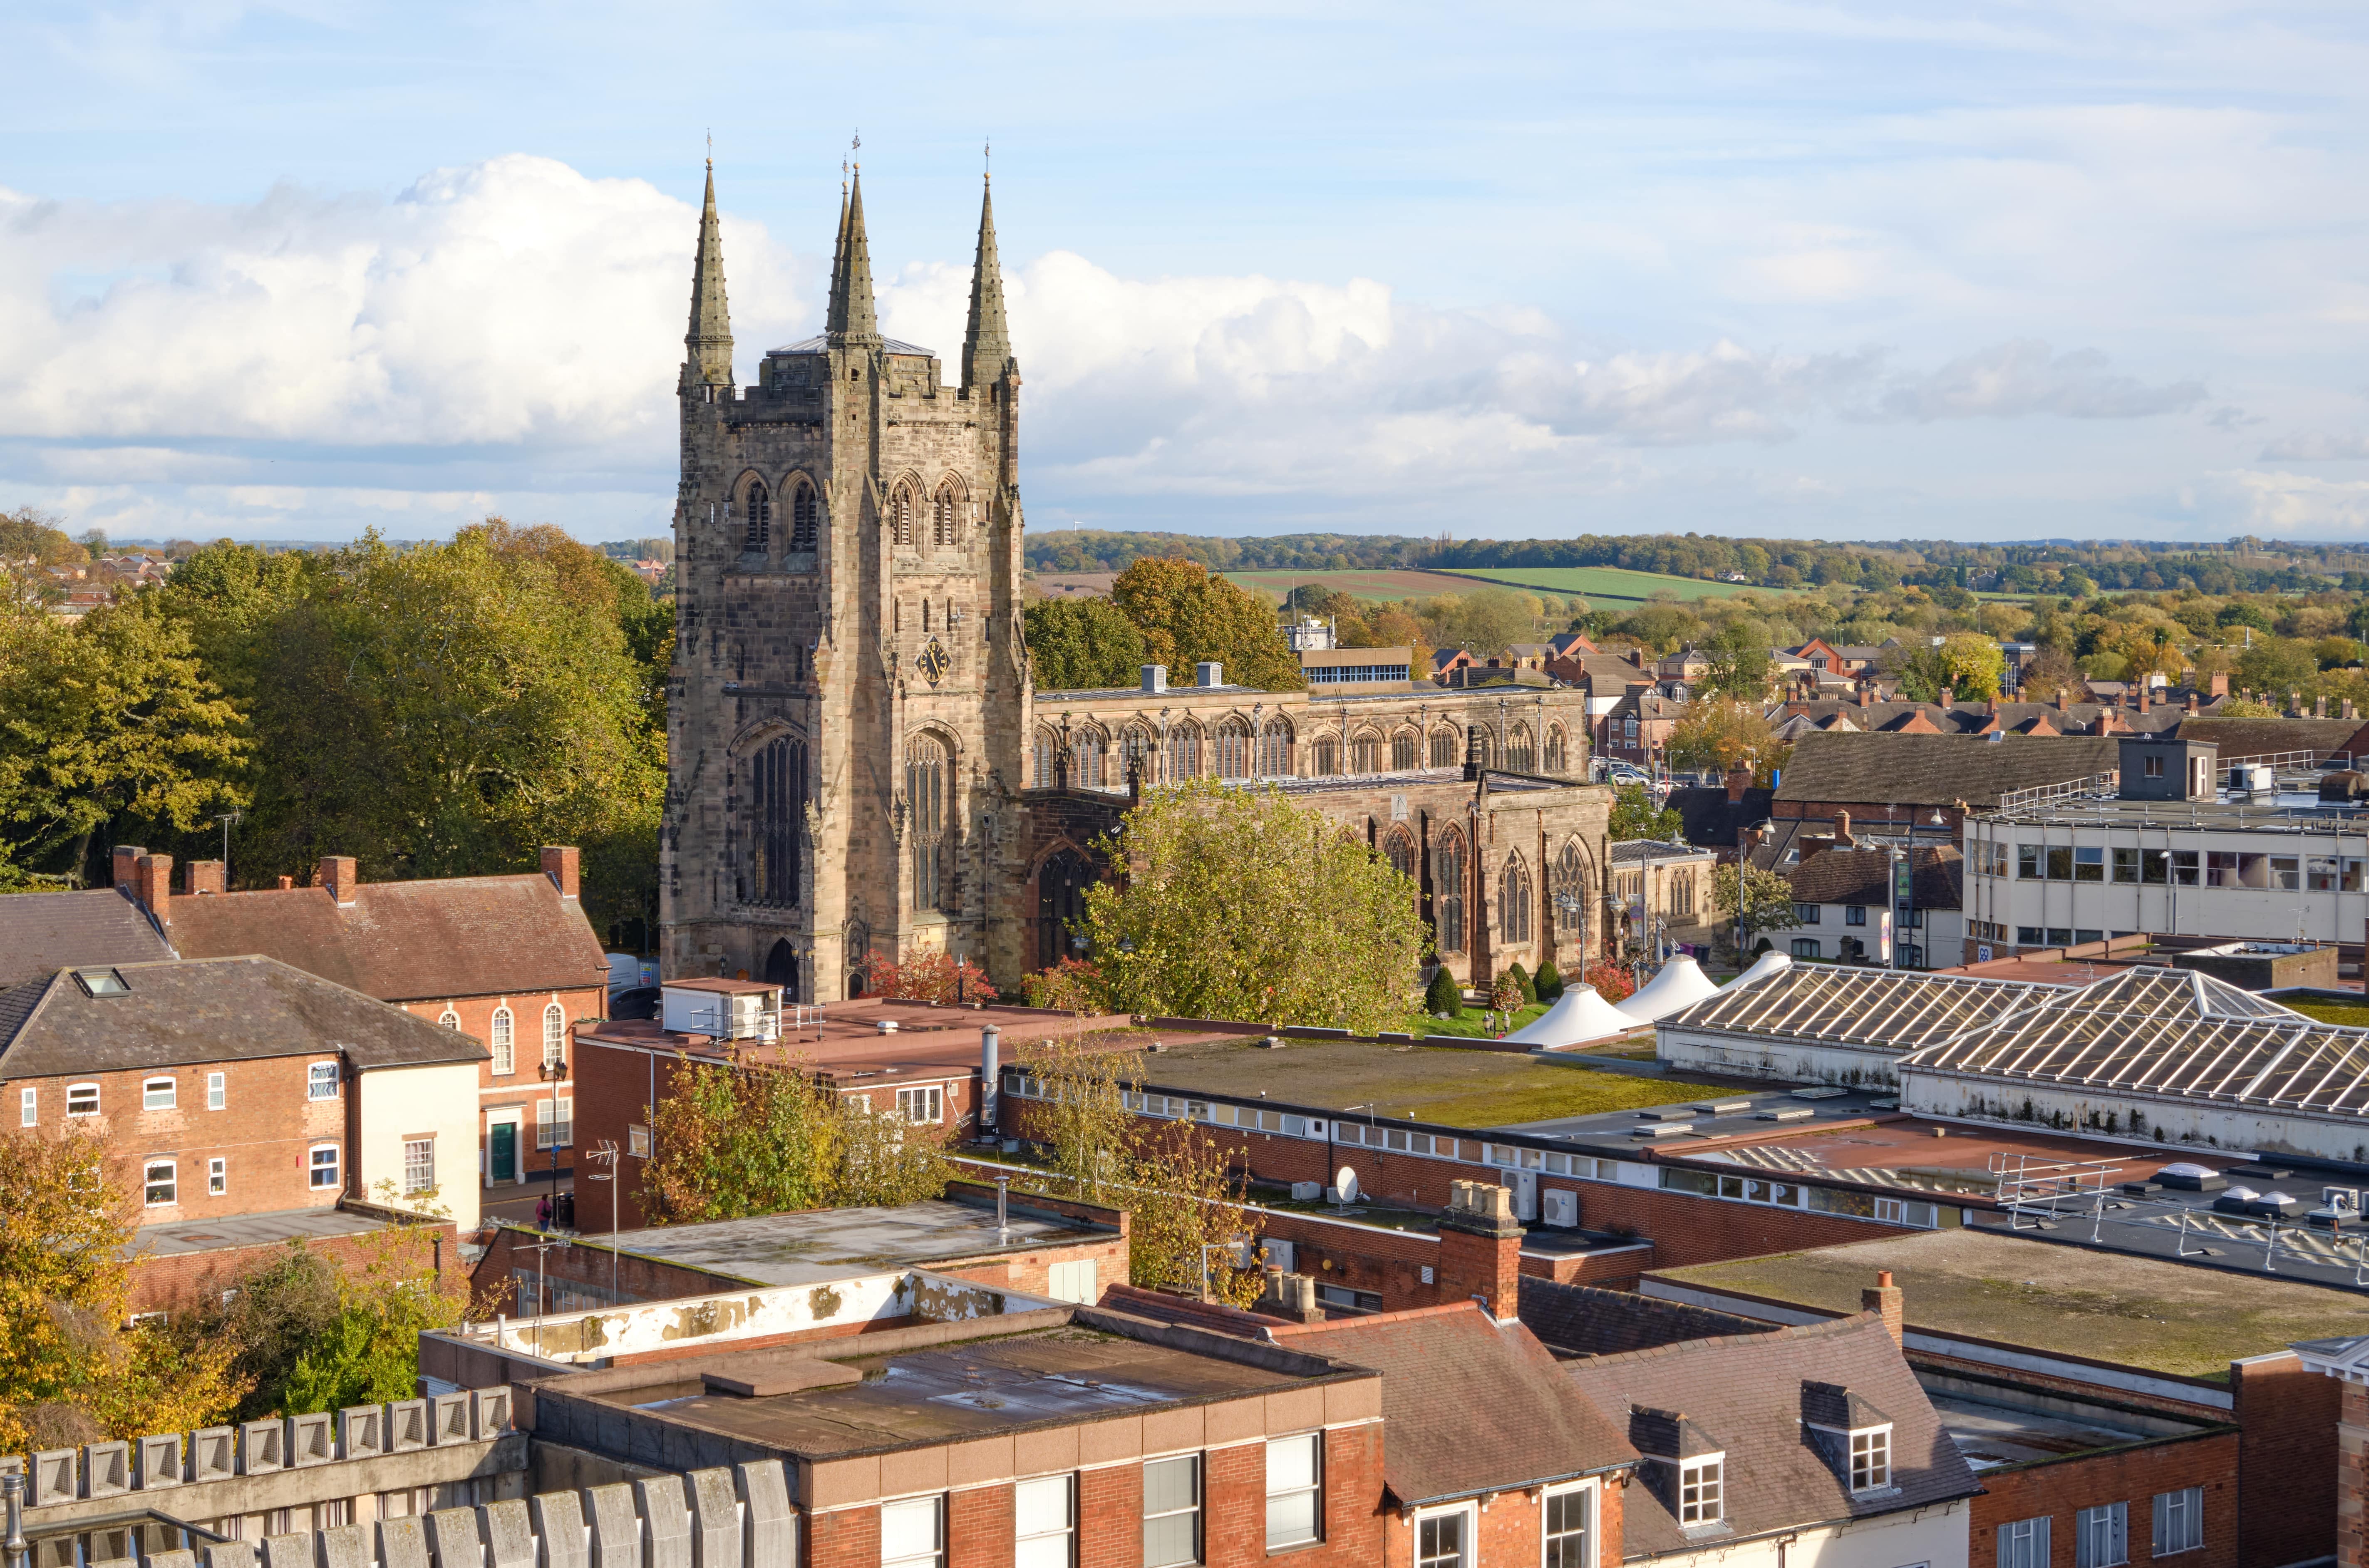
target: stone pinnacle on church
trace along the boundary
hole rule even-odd
[[[835,262],[825,332],[834,345],[876,347],[880,342],[863,212],[860,165],[855,167],[852,180],[839,255]]]
[[[1013,361],[993,223],[990,186],[984,192],[968,315],[961,364],[962,386],[968,391],[1001,379]]]
[[[731,336],[711,158],[707,165],[706,183],[692,292],[689,328],[686,338],[688,379],[694,383],[726,385],[733,384]]]

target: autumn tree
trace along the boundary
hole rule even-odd
[[[1696,702],[1673,728],[1665,753],[1673,768],[1712,771],[1723,773],[1738,768],[1752,768],[1756,783],[1767,786],[1790,755],[1791,745],[1777,741],[1773,729],[1756,704],[1713,698]]]
[[[1902,693],[1917,702],[1937,702],[1945,691],[1959,700],[1981,700],[1997,696],[2004,672],[2004,657],[1994,641],[1975,634],[1961,633],[1946,636],[1939,646],[1924,641],[1886,651],[1885,670],[1898,678]]]
[[[1025,606],[1024,620],[1033,687],[1039,691],[1106,689],[1138,684],[1141,666],[1150,661],[1142,634],[1113,601],[1103,596],[1064,596],[1038,600]]]
[[[1237,788],[1206,777],[1152,790],[1096,848],[1125,874],[1087,889],[1083,925],[1111,1006],[1127,1012],[1347,1027],[1361,1034],[1396,1025],[1415,1009],[1422,961],[1430,949],[1413,882],[1323,815],[1270,788]]]
[[[1286,642],[1275,612],[1263,601],[1195,562],[1182,559],[1144,557],[1132,564],[1115,579],[1111,600],[1141,635],[1143,662],[1163,665],[1179,675],[1203,661],[1219,662],[1229,682],[1270,691],[1299,690],[1304,685],[1296,657]]]
[[[1772,657],[1761,627],[1744,617],[1733,617],[1724,622],[1701,648],[1710,665],[1700,682],[1704,691],[1739,702],[1756,704],[1766,698],[1771,679]]]
[[[128,1325],[132,1299],[132,1252],[141,1213],[127,1168],[103,1136],[80,1132],[58,1139],[24,1129],[0,1135],[0,1443],[8,1453],[204,1427],[224,1419],[246,1390],[233,1370],[233,1352],[218,1343],[184,1342],[153,1321]]]
[[[1683,820],[1678,812],[1656,805],[1645,785],[1622,785],[1616,788],[1614,805],[1608,818],[1608,839],[1613,842],[1649,839],[1669,841],[1682,836]]]
[[[1792,887],[1783,876],[1745,861],[1718,867],[1713,877],[1712,901],[1729,929],[1740,938],[1740,951],[1749,951],[1755,938],[1763,931],[1791,926],[1796,920]]]

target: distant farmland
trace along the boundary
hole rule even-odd
[[[1376,568],[1372,569],[1322,570],[1271,569],[1225,572],[1220,574],[1241,587],[1265,590],[1279,599],[1298,586],[1320,587],[1364,600],[1392,602],[1410,598],[1425,598],[1446,593],[1470,593],[1473,585],[1450,575],[1423,570]]]
[[[1540,568],[1452,568],[1439,574],[1482,582],[1531,589],[1564,596],[1577,595],[1593,601],[1644,602],[1659,593],[1670,593],[1681,600],[1726,597],[1757,590],[1753,585],[1712,581],[1612,567],[1544,567]]]

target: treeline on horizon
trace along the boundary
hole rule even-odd
[[[2354,591],[2369,590],[2369,555],[2352,545],[2237,538],[2218,545],[2144,542],[2032,542],[2006,544],[1897,541],[1855,544],[1678,534],[1599,535],[1519,541],[1425,539],[1401,535],[1316,533],[1240,538],[1096,530],[1064,530],[1034,534],[1024,542],[1026,566],[1040,574],[1117,572],[1141,558],[1184,558],[1214,571],[1611,567],[1779,589],[1841,583],[1876,589],[1906,585],[2006,592],[2192,591],[2206,593],[2308,591],[2336,584]]]

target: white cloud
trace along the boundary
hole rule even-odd
[[[2222,510],[2248,532],[2271,536],[2305,537],[2369,533],[2369,481],[2331,481],[2313,475],[2249,469],[2216,474],[2211,477],[2222,494]]]
[[[2264,462],[2327,462],[2369,458],[2369,434],[2307,431],[2276,439],[2264,446],[2259,460]]]
[[[1921,421],[1969,418],[2011,418],[2043,413],[2076,418],[2136,418],[2182,411],[2205,399],[2205,387],[2193,381],[2150,386],[2131,376],[2112,372],[2106,355],[2091,349],[2054,355],[2047,343],[2017,339],[1952,361],[1928,375],[1910,379],[1885,391],[1876,405],[1885,415]]]

